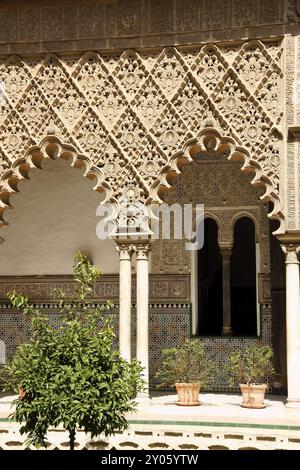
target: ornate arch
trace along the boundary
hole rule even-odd
[[[237,212],[229,218],[226,218],[224,222],[221,217],[214,212],[214,211],[210,209],[206,211],[205,210],[204,219],[210,219],[216,222],[218,229],[218,237],[219,245],[224,245],[233,244],[233,239],[234,227],[237,221],[242,218],[245,217],[249,218],[254,224],[255,232],[256,239],[259,240],[259,222],[254,214],[249,211],[245,210],[241,210]]]
[[[220,219],[216,214],[211,211],[206,211],[204,215],[204,219],[210,219],[214,221],[217,224],[218,230],[219,233],[221,227],[221,223]]]
[[[47,54],[42,58],[9,56],[0,58],[1,78],[5,94],[0,111],[0,164],[2,168],[2,209],[9,205],[9,194],[17,189],[18,181],[26,176],[29,167],[39,160],[39,150],[33,151],[33,160],[29,155],[33,147],[40,147],[50,129],[54,129],[61,142],[72,144],[78,166],[84,163],[86,174],[97,178],[97,185],[105,188],[109,201],[115,201],[124,196],[147,205],[161,201],[161,195],[186,161],[197,160],[199,153],[213,145],[224,153],[228,159],[240,159],[244,161],[243,170],[254,172],[253,185],[264,185],[265,192],[262,198],[274,203],[270,216],[280,221],[279,233],[284,232],[284,217],[280,195],[281,156],[283,143],[282,72],[282,45],[280,41],[248,41],[228,47],[228,44],[201,45],[183,48],[173,47],[148,51],[126,50],[112,53],[86,52],[79,57],[75,54]]]
[[[229,161],[243,160],[242,171],[255,173],[251,184],[255,186],[264,186],[265,192],[260,199],[264,201],[272,201],[274,210],[268,216],[281,222],[277,232],[281,234],[284,230],[284,215],[282,211],[280,199],[272,182],[264,173],[258,162],[253,160],[246,149],[237,146],[231,138],[221,136],[217,130],[208,128],[200,132],[199,138],[189,139],[181,150],[172,155],[169,164],[163,167],[152,185],[146,198],[144,194],[143,200],[150,210],[152,203],[162,203],[163,193],[171,187],[174,180],[181,172],[183,166],[189,162],[198,160],[201,156],[201,152],[212,150],[222,152]],[[71,166],[85,170],[83,176],[92,179],[96,179],[96,183],[93,189],[100,192],[106,191],[105,202],[109,201],[113,204],[115,217],[117,217],[118,195],[126,195],[126,191],[130,190],[130,182],[121,180],[114,186],[110,186],[104,173],[99,167],[95,165],[90,157],[81,153],[72,145],[64,143],[55,135],[53,133],[44,138],[39,145],[32,146],[25,153],[24,157],[19,158],[12,162],[11,166],[2,173],[0,181],[0,218],[2,225],[6,225],[3,215],[6,208],[11,208],[10,199],[11,194],[19,193],[18,184],[21,180],[29,179],[29,171],[35,168],[41,169],[41,162],[48,158],[54,159],[59,158],[71,160]],[[143,179],[138,173],[135,182],[131,181],[134,187]],[[134,194],[138,198],[138,193],[135,189]],[[117,178],[114,183],[118,182]]]
[[[230,222],[230,226],[231,232],[233,235],[235,224],[242,218],[246,218],[250,219],[253,223],[254,224],[255,234],[256,240],[259,240],[259,232],[258,228],[259,226],[259,222],[256,218],[251,212],[244,210],[235,214],[232,218]]]
[[[201,153],[209,151],[216,151],[221,152],[228,161],[242,161],[243,165],[241,171],[247,173],[252,173],[253,177],[251,184],[257,187],[262,186],[265,190],[264,194],[259,198],[263,201],[272,203],[273,207],[268,217],[279,221],[279,226],[275,233],[284,233],[285,227],[285,217],[277,186],[271,178],[266,173],[258,161],[252,158],[250,153],[247,149],[236,144],[235,140],[230,137],[223,137],[215,128],[205,128],[199,133],[198,138],[187,139],[181,150],[172,155],[168,164],[161,171],[159,177],[152,186],[148,203],[157,202],[162,200],[166,191],[172,186],[175,179],[181,173],[183,166],[189,162],[196,161],[201,158]]]
[[[34,169],[42,169],[42,161],[46,159],[60,159],[71,160],[70,166],[84,170],[82,175],[89,179],[96,179],[96,183],[93,189],[100,192],[105,191],[107,200],[112,191],[110,186],[104,180],[104,176],[100,169],[94,165],[89,157],[82,154],[72,145],[64,143],[57,137],[53,134],[46,137],[37,145],[30,147],[26,152],[23,158],[19,158],[14,161],[9,168],[4,171],[0,178],[0,217],[1,225],[8,225],[4,218],[4,213],[7,208],[11,208],[10,197],[12,194],[19,193],[18,185],[21,180],[29,180],[29,172]]]

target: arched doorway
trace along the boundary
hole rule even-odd
[[[59,324],[56,302],[52,295],[53,288],[60,287],[69,293],[73,290],[72,276],[75,252],[80,251],[104,272],[108,281],[112,275],[117,276],[119,262],[113,240],[99,240],[96,235],[98,219],[95,211],[105,196],[104,192],[100,193],[93,190],[95,182],[83,177],[82,171],[72,167],[70,160],[65,158],[49,158],[39,162],[40,170],[27,171],[30,182],[19,174],[18,192],[12,192],[9,203],[13,209],[5,212],[6,225],[0,231],[5,241],[0,245],[2,263],[0,269],[0,367],[3,357],[6,361],[11,360],[17,346],[24,341],[28,340],[30,335],[28,319],[10,306],[7,296],[7,292],[15,290],[25,295],[44,312],[48,314],[53,324]],[[95,288],[94,298],[100,303],[108,298],[102,290]]]
[[[235,348],[244,348],[252,344],[272,344],[270,295],[267,290],[270,285],[270,262],[268,206],[264,201],[264,187],[254,187],[251,183],[254,173],[241,171],[244,164],[236,159],[228,160],[228,151],[224,146],[210,145],[208,139],[202,150],[195,149],[191,152],[194,159],[180,169],[181,173],[174,180],[168,179],[172,187],[163,194],[164,202],[171,205],[177,202],[183,207],[188,204],[193,204],[196,212],[196,204],[204,204],[204,248],[195,253],[186,251],[184,247],[184,240],[161,240],[153,243],[152,256],[152,269],[154,273],[166,272],[172,275],[178,272],[190,276],[191,288],[191,331],[193,336],[200,337],[219,363],[221,371],[227,355]],[[228,383],[224,370],[213,385],[214,390],[228,390]],[[176,333],[177,326],[172,324],[172,336]],[[224,311],[225,303],[229,308],[229,312]],[[241,257],[242,250],[248,253]],[[248,318],[244,323],[242,315]]]
[[[198,276],[197,280],[198,296],[198,331],[202,335],[220,335],[222,330],[223,305],[222,296],[222,259],[218,242],[218,224],[212,219],[206,218],[204,222],[204,245],[202,249],[197,251],[197,270]]]
[[[256,267],[257,261],[255,227],[254,223],[249,217],[242,217],[236,221],[234,228],[234,240],[230,263],[231,317],[232,333],[237,336],[255,336],[258,334],[257,321],[257,311],[258,307],[257,300],[257,269]]]

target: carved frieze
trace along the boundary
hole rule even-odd
[[[287,157],[284,162],[285,189],[288,208],[287,221],[287,228],[294,230],[298,227],[299,213],[297,197],[300,199],[299,183],[300,173],[297,168],[297,160],[300,161],[298,156],[299,148],[298,150],[299,136],[291,132],[287,141]],[[300,63],[298,55],[298,38],[294,36],[290,36],[286,38],[286,58],[287,62],[286,71],[286,91],[285,98],[286,116],[287,124],[292,127],[298,124],[298,119],[295,123],[295,116],[299,115],[299,73]]]
[[[240,36],[245,38],[245,28],[253,28],[260,25],[282,25],[286,22],[283,11],[287,10],[287,20],[291,22],[299,21],[299,0],[233,0],[229,1],[217,0],[204,1],[194,0],[113,0],[105,1],[91,0],[52,2],[48,0],[42,2],[13,0],[9,2],[1,2],[0,13],[0,40],[8,49],[11,42],[15,50],[24,50],[24,43],[28,42],[26,49],[31,52],[50,50],[61,51],[76,49],[85,50],[88,42],[91,48],[103,48],[124,47],[123,38],[129,39],[131,48],[146,45],[170,44],[170,40],[180,44],[197,42],[202,33],[209,31],[218,39],[226,34],[226,30],[234,30],[234,38],[236,38],[236,29],[240,28]],[[257,28],[254,36],[260,36]],[[164,35],[167,40],[161,40]]]
[[[120,0],[117,5],[118,10],[118,14],[116,16],[116,35],[121,35],[140,34],[142,30],[142,0],[133,0],[129,2],[126,0]]]
[[[15,9],[0,9],[0,41],[12,41],[12,42],[17,40],[18,22],[18,11]]]
[[[22,276],[18,277],[12,276],[10,277],[0,277],[0,303],[9,303],[7,297],[7,293],[14,290],[23,294],[29,297],[30,301],[38,303],[56,303],[52,294],[54,288],[60,288],[65,291],[68,295],[72,295],[75,286],[71,276]],[[149,299],[150,303],[185,303],[190,301],[190,276],[181,274],[163,275],[150,274],[149,287]],[[90,297],[91,301],[105,301],[110,300],[117,304],[119,300],[119,276],[117,275],[103,275],[93,288],[93,292]],[[135,276],[133,276],[132,292],[133,304],[135,301],[136,287]]]
[[[42,35],[41,39],[46,41],[55,39],[59,40],[63,39],[64,23],[64,9],[60,7],[58,8],[53,7],[51,8],[44,8],[41,15],[42,19],[41,26]]]
[[[300,21],[300,1],[298,0],[288,0],[287,19],[291,22],[296,22]]]

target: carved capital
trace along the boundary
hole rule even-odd
[[[151,247],[150,243],[138,243],[135,245],[136,257],[137,261],[140,260],[148,260]]]
[[[233,246],[231,245],[220,245],[220,252],[223,258],[226,259],[226,258],[229,259],[232,253],[232,250]]]
[[[281,247],[285,255],[286,260],[286,264],[299,264],[299,260],[298,258],[300,251],[300,245],[298,244],[281,244]]]
[[[135,248],[132,244],[128,243],[116,242],[116,247],[115,245],[116,250],[119,254],[119,257],[120,261],[125,260],[131,260],[132,255],[135,249]]]

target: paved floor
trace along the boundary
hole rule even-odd
[[[272,396],[268,396],[266,400],[266,408],[258,410],[242,408],[240,404],[242,400],[240,395],[220,394],[214,394],[204,393],[200,395],[201,405],[196,407],[184,407],[176,405],[177,395],[171,395],[154,397],[147,403],[140,403],[138,411],[133,418],[135,420],[149,420],[154,419],[166,421],[170,420],[183,421],[197,421],[239,423],[245,422],[251,423],[275,425],[298,426],[300,431],[300,409],[296,409],[286,408],[284,397]]]
[[[145,421],[154,423],[158,421],[163,422],[172,422],[176,421],[189,422],[194,422],[198,421],[210,423],[242,423],[271,425],[296,426],[300,428],[300,409],[296,409],[286,408],[284,404],[284,397],[272,396],[267,396],[265,409],[256,410],[243,408],[240,406],[241,400],[241,396],[232,394],[220,394],[204,393],[200,395],[201,406],[192,407],[184,407],[176,405],[177,395],[173,394],[154,396],[148,401],[139,403],[137,412],[128,416],[129,421]],[[18,396],[2,396],[0,399],[0,420],[6,420],[12,411],[11,404],[12,400]]]

